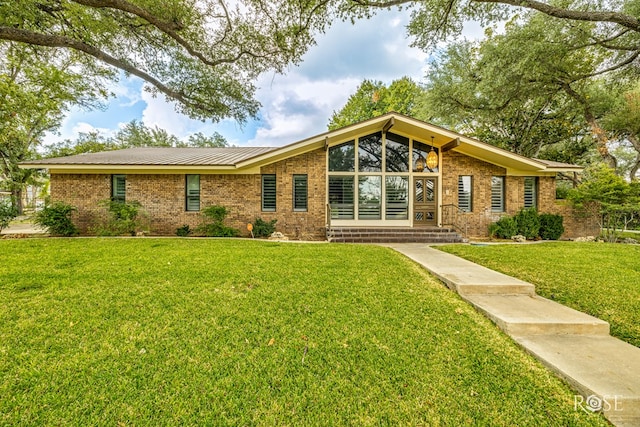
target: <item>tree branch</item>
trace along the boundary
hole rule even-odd
[[[527,8],[532,9],[553,17],[578,21],[599,22],[609,22],[617,24],[630,29],[636,32],[640,32],[640,20],[630,15],[613,11],[582,11],[565,9],[534,0],[470,0],[470,2],[481,3],[495,3]],[[418,3],[414,0],[396,0],[382,1],[360,0],[349,0],[354,4],[358,6],[369,7],[386,8],[404,5],[410,3]]]
[[[191,107],[219,115],[219,111],[192,98],[188,95],[181,91],[177,91],[167,86],[149,74],[95,47],[81,41],[76,40],[66,36],[42,34],[22,29],[0,26],[0,39],[48,47],[70,48],[82,52],[99,60],[140,78],[152,85],[168,97]],[[220,103],[217,107],[222,107],[223,111],[228,109]]]
[[[130,3],[124,0],[72,0],[81,5],[97,8],[106,8],[118,10],[132,14],[148,22],[162,32],[170,37],[186,50],[189,54],[197,58],[204,64],[215,67],[227,63],[233,63],[240,59],[242,56],[247,55],[257,58],[264,58],[269,56],[272,52],[265,55],[258,55],[247,50],[241,50],[235,57],[212,60],[196,49],[177,32],[183,30],[184,26],[180,23],[175,21],[167,21],[160,19],[155,15],[144,9]],[[224,10],[227,15],[227,22],[230,27],[230,22],[227,10],[223,5]],[[224,39],[227,31],[225,31]]]
[[[470,0],[479,3],[499,3],[519,7],[523,7],[536,10],[547,15],[558,18],[580,21],[595,22],[609,22],[617,24],[640,33],[640,20],[630,15],[618,12],[610,11],[583,11],[564,9],[534,0]]]

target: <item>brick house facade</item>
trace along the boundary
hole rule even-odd
[[[212,205],[223,205],[230,211],[225,224],[246,232],[246,225],[259,217],[266,221],[277,219],[276,229],[293,239],[325,239],[327,224],[346,224],[353,226],[443,227],[447,207],[460,208],[462,187],[469,194],[467,211],[457,215],[464,221],[467,235],[473,237],[487,236],[489,224],[506,215],[512,215],[532,202],[541,213],[563,214],[567,237],[596,233],[597,223],[574,215],[570,207],[555,200],[555,177],[558,172],[574,172],[580,169],[576,166],[525,158],[438,127],[393,113],[380,117],[283,147],[263,148],[172,149],[168,148],[134,149],[34,161],[21,167],[49,168],[51,178],[51,200],[67,202],[77,208],[75,219],[82,233],[89,233],[104,210],[99,203],[113,197],[113,176],[123,176],[125,200],[139,202],[148,219],[149,233],[160,235],[175,235],[177,228],[185,224],[193,228],[202,222],[201,208],[190,212],[187,207],[186,183],[188,175],[198,175],[198,205],[202,208]],[[274,193],[266,210],[264,176],[269,176]],[[429,149],[438,155],[436,167],[426,168],[426,159]],[[293,205],[302,201],[303,210]],[[295,181],[304,186],[297,190]],[[471,185],[461,187],[464,180]]]

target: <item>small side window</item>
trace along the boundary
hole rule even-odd
[[[111,200],[124,203],[126,198],[126,175],[120,174],[112,175],[111,186]]]
[[[272,212],[276,210],[276,175],[272,174],[267,175],[262,175],[262,211]]]
[[[200,175],[186,175],[186,211],[200,211]]]
[[[459,176],[458,183],[458,206],[462,211],[467,212],[472,212],[472,176],[466,176]]]
[[[503,176],[493,176],[491,179],[491,208],[492,212],[505,212],[505,180]]]
[[[307,184],[308,180],[306,174],[302,175],[293,175],[293,207],[294,211],[307,211],[308,203],[308,193]]]

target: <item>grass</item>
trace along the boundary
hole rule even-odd
[[[455,245],[438,247],[444,251],[458,255],[477,263],[534,284],[539,295],[556,301],[609,322],[611,327],[611,334],[640,348],[640,246],[618,244],[594,243],[557,242],[528,245],[495,245],[481,246]]]
[[[399,254],[383,247],[203,239],[77,239],[0,240],[0,400],[0,425],[348,425],[380,425],[603,426],[608,424],[600,414],[588,414],[574,408],[574,392],[520,349],[488,321],[425,272]]]

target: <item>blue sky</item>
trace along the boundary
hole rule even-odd
[[[418,49],[409,47],[411,41],[406,36],[407,12],[382,11],[372,19],[358,21],[354,26],[349,22],[338,22],[317,38],[317,43],[308,50],[299,66],[291,66],[285,74],[266,73],[258,79],[256,98],[262,105],[257,119],[249,121],[242,127],[229,119],[218,123],[196,121],[175,112],[175,107],[161,96],[154,98],[143,89],[143,82],[136,78],[123,79],[111,88],[117,97],[111,98],[105,110],[88,111],[74,109],[67,115],[58,135],[47,135],[45,143],[76,138],[79,132],[98,130],[107,135],[114,133],[124,124],[135,119],[151,127],[160,127],[181,138],[197,132],[212,134],[215,130],[225,136],[230,144],[241,146],[278,146],[288,144],[324,132],[332,112],[340,109],[364,79],[379,80],[388,83],[403,76],[408,76],[420,82],[428,70],[429,56]],[[478,25],[472,23],[464,30],[467,37],[477,37],[483,33]]]

